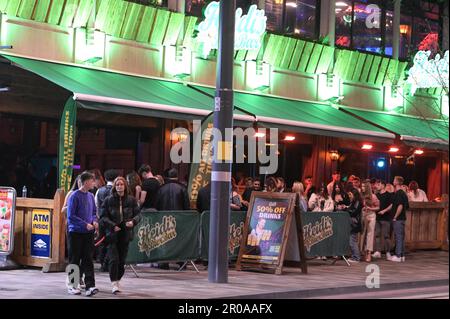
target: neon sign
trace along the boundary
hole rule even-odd
[[[417,88],[426,88],[449,87],[449,51],[446,51],[443,58],[441,58],[440,54],[436,54],[435,59],[428,59],[432,51],[418,51],[414,58],[414,66],[409,71],[409,75],[407,83],[411,84],[411,93],[414,94]]]
[[[241,8],[237,8],[235,16],[235,50],[258,50],[261,46],[261,38],[265,31],[267,18],[265,15],[264,10],[259,10],[256,5],[251,5],[247,15],[242,15],[243,12]],[[205,20],[200,23],[198,27],[198,41],[203,43],[203,53],[205,57],[211,49],[218,49],[219,12],[220,8],[219,2],[212,2],[205,8]]]

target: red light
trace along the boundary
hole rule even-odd
[[[294,141],[295,140],[295,136],[290,135],[286,135],[284,139],[284,141]]]
[[[373,145],[369,144],[364,144],[362,147],[363,150],[371,150],[373,147]]]
[[[389,152],[395,153],[399,151],[399,148],[395,147],[390,147]]]
[[[418,149],[416,150],[415,150],[414,154],[419,155],[421,155],[425,152],[422,150]]]

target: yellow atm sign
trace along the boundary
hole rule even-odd
[[[34,209],[32,212],[32,234],[39,235],[50,235],[50,210]]]

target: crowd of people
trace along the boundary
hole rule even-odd
[[[188,193],[185,185],[178,182],[177,169],[169,169],[164,172],[164,176],[154,176],[149,165],[142,165],[138,172],[132,172],[123,177],[118,170],[106,170],[103,177],[98,170],[86,171],[76,177],[71,190],[67,193],[63,207],[62,212],[67,214],[67,240],[69,263],[79,267],[82,280],[78,286],[73,279],[67,280],[68,293],[75,295],[80,294],[83,287],[87,296],[95,295],[99,290],[95,287],[94,268],[94,253],[97,252],[97,257],[103,271],[108,271],[112,285],[111,291],[115,294],[120,292],[120,281],[124,273],[126,258],[129,244],[133,238],[133,229],[139,222],[141,217],[140,212],[143,208],[149,211],[166,210],[190,210]],[[160,264],[161,268],[168,268],[168,264]]]
[[[252,191],[277,192],[292,192],[297,194],[297,205],[302,212],[326,212],[345,211],[349,213],[352,221],[351,228],[350,244],[352,255],[349,261],[354,262],[364,261],[371,262],[372,258],[381,258],[384,252],[388,261],[405,262],[405,251],[404,244],[406,211],[409,207],[409,202],[424,202],[428,201],[426,193],[420,189],[416,181],[411,181],[408,186],[404,184],[404,179],[400,176],[396,176],[391,184],[379,179],[366,179],[362,181],[359,177],[351,175],[346,182],[342,182],[340,172],[336,171],[332,174],[332,179],[328,184],[324,183],[317,187],[313,183],[312,176],[306,176],[303,182],[295,181],[290,190],[286,188],[284,179],[280,177],[268,177],[263,189],[259,179],[245,178],[246,187],[241,197],[239,210],[246,210]],[[394,246],[391,242],[391,236],[394,232],[395,244],[395,251],[392,250]],[[232,199],[231,208],[235,209],[235,203],[240,201]]]
[[[95,287],[94,268],[94,253],[101,266],[101,270],[109,272],[113,294],[120,291],[120,281],[124,273],[125,262],[129,244],[133,238],[133,228],[139,223],[141,210],[152,211],[187,210],[191,209],[186,185],[179,182],[176,168],[164,171],[164,176],[154,175],[149,165],[142,165],[137,172],[130,172],[123,177],[120,170],[106,170],[103,176],[99,170],[86,171],[77,176],[71,189],[66,196],[62,211],[67,215],[67,245],[70,264],[78,265],[84,280],[80,286],[75,286],[72,281],[67,282],[68,294],[80,294],[83,284],[87,296],[93,295],[99,290]],[[405,261],[404,239],[406,212],[410,201],[428,201],[425,192],[419,188],[417,182],[413,181],[406,188],[402,177],[396,176],[391,184],[375,179],[361,181],[358,177],[351,175],[345,183],[341,179],[340,173],[335,171],[330,182],[316,187],[311,176],[307,176],[303,182],[295,181],[290,190],[286,186],[285,180],[281,177],[268,177],[263,181],[248,177],[237,183],[233,178],[230,193],[230,210],[247,211],[253,191],[274,192],[291,192],[297,194],[296,204],[301,212],[322,212],[345,211],[350,214],[351,224],[350,246],[352,255],[349,262],[358,262],[362,259],[369,262],[374,258],[381,258],[381,253],[385,254],[388,260],[399,262]],[[197,211],[202,212],[210,209],[211,183],[199,190],[197,201]],[[392,251],[391,234],[393,230],[395,237],[395,252]],[[169,269],[168,263],[160,263],[159,268]]]

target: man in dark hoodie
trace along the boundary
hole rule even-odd
[[[178,174],[176,169],[173,168],[165,171],[165,183],[158,191],[156,195],[155,205],[155,209],[164,211],[173,210],[188,210],[190,209],[188,193],[186,187],[178,181]]]
[[[178,174],[176,169],[172,168],[165,171],[165,183],[158,191],[156,195],[156,199],[155,204],[156,209],[162,211],[170,211],[189,210],[190,208],[188,193],[186,187],[182,184],[178,182]],[[169,269],[169,263],[160,263],[158,268],[165,269]],[[177,264],[181,267],[183,264],[182,262]]]
[[[97,190],[95,197],[95,201],[97,208],[98,216],[99,221],[102,216],[100,216],[101,208],[106,198],[110,196],[114,181],[119,175],[119,171],[112,169],[105,171],[104,177],[107,183],[106,185]],[[97,248],[97,258],[101,265],[101,271],[106,272],[108,271],[108,262],[106,257],[107,253],[107,245],[104,241],[99,244]],[[105,235],[103,222],[102,224],[100,221],[99,226],[98,240],[102,240]]]

